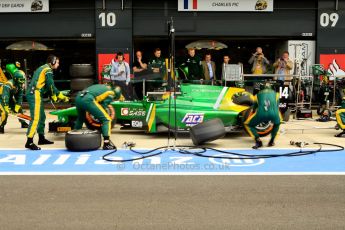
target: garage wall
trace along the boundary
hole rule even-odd
[[[133,32],[134,36],[166,35],[167,31],[166,22],[170,17],[174,17],[176,31],[176,35],[187,36],[282,36],[301,36],[306,34],[314,36],[316,31],[315,22],[317,14],[317,2],[312,0],[300,1],[295,0],[291,1],[274,0],[274,10],[272,13],[238,12],[177,12],[177,0],[156,1],[150,0],[148,1],[137,1],[133,2]]]
[[[319,0],[318,18],[316,20],[318,31],[317,35],[318,47],[319,53],[345,53],[345,45],[344,41],[345,33],[345,1],[339,1],[338,8],[337,10],[336,7],[335,1],[323,0]],[[339,19],[335,22],[332,18],[332,14],[335,18],[337,14]],[[321,15],[323,15],[322,20]]]
[[[95,34],[95,2],[91,0],[76,1],[64,0],[50,0],[50,13],[0,13],[0,38],[43,37],[47,38],[54,37],[58,38],[59,37],[81,37],[81,34]]]

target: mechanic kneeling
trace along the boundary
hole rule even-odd
[[[116,149],[115,145],[110,141],[111,128],[111,124],[112,120],[106,111],[107,106],[113,101],[115,93],[111,89],[109,86],[98,84],[91,86],[80,92],[76,98],[75,102],[78,115],[75,125],[74,129],[81,129],[86,118],[86,112],[88,112],[97,119],[101,122],[101,129],[104,140],[103,149],[106,150],[111,150]]]
[[[345,96],[342,101],[341,107],[336,111],[336,117],[337,123],[340,129],[342,129],[342,132],[334,136],[336,137],[340,137],[344,135],[345,133]]]
[[[7,122],[8,115],[10,111],[9,112],[10,107],[12,111],[16,113],[23,113],[22,107],[23,95],[24,87],[26,78],[24,72],[15,68],[11,72],[7,67],[7,71],[11,73],[13,79],[9,80],[0,86],[0,109],[1,115],[0,130],[0,134],[4,134],[4,128]],[[20,120],[21,126],[23,129],[29,127],[25,121]]]
[[[278,133],[281,121],[281,115],[279,109],[279,93],[277,93],[271,88],[269,84],[266,84],[264,89],[260,91],[255,97],[254,102],[254,107],[253,109],[254,113],[250,115],[244,123],[244,126],[250,136],[254,138],[256,142],[252,149],[257,149],[263,146],[262,142],[258,133],[255,127],[263,122],[267,122],[271,121],[273,124],[273,128],[271,132],[271,138],[269,142],[268,147],[274,146],[275,145],[274,141]]]

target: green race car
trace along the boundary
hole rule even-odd
[[[154,133],[166,130],[169,128],[173,130],[183,131],[187,131],[190,127],[211,119],[217,118],[221,119],[227,131],[237,130],[242,128],[242,123],[250,114],[252,110],[251,106],[253,103],[253,96],[241,88],[217,86],[189,84],[181,84],[178,92],[174,94],[169,92],[154,92],[150,93],[141,101],[113,101],[107,109],[110,116],[113,117],[113,124],[117,123],[128,128],[142,129],[148,133]],[[65,132],[71,130],[77,115],[76,107],[49,112],[50,114],[58,116],[58,121],[49,123],[49,132]],[[87,113],[86,126],[91,129],[96,129],[100,127],[99,122]],[[267,123],[257,127],[259,131],[262,135],[268,135],[273,125]]]

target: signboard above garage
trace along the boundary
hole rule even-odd
[[[178,0],[178,11],[231,11],[238,12],[243,11],[248,12],[252,11],[257,12],[273,12],[273,0]]]
[[[27,12],[36,13],[45,12],[49,12],[49,0],[3,0],[1,1],[0,2],[0,13],[10,13]]]

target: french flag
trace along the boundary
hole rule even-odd
[[[184,9],[186,10],[191,9],[196,10],[197,8],[197,4],[198,6],[197,1],[199,0],[184,0]]]

